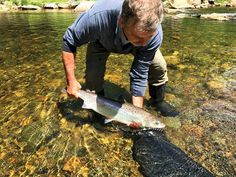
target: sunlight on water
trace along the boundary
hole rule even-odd
[[[81,108],[81,101],[71,100],[61,93],[61,89],[65,87],[65,79],[61,57],[61,49],[62,37],[66,29],[77,16],[72,13],[0,13],[0,81],[1,85],[0,94],[0,124],[1,129],[0,138],[0,175],[24,176],[28,175],[77,176],[142,176],[138,170],[138,164],[132,159],[132,140],[124,137],[110,125],[104,126],[92,117],[92,113]],[[166,18],[163,23],[164,33],[164,40],[161,48],[169,67],[169,81],[166,98],[180,110],[182,114],[176,119],[162,118],[167,125],[166,134],[169,140],[180,148],[196,161],[218,176],[232,176],[236,173],[235,164],[236,142],[235,138],[236,116],[236,97],[235,93],[236,87],[236,70],[235,66],[236,44],[236,21],[222,22],[196,19],[192,18],[178,19]],[[129,69],[132,62],[131,56],[111,54],[107,66],[105,91],[106,95],[115,99],[122,95],[128,98],[129,84]],[[86,46],[82,46],[77,52],[77,76],[80,82],[84,82],[85,63],[84,59]],[[146,98],[150,98],[147,93]]]

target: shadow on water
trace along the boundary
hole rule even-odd
[[[74,115],[73,113],[77,111],[83,111],[82,107],[83,101],[80,99],[76,100],[69,100],[62,102],[58,102],[57,106],[60,111],[61,115],[67,119],[67,121],[73,122],[77,125],[75,126],[80,126],[86,124],[90,124],[92,123],[92,119],[84,119],[79,115]]]
[[[95,115],[93,110],[87,109],[82,108],[83,104],[83,100],[81,99],[66,99],[68,100],[59,101],[57,104],[59,110],[63,117],[65,117],[68,121],[76,123],[76,126],[81,126],[85,124],[91,124],[95,121],[96,122],[104,123],[100,121],[103,121],[101,117],[96,114]],[[122,98],[129,102],[131,102],[131,97],[129,92],[125,89],[120,87],[113,83],[106,81],[105,80],[104,87],[105,93],[105,97],[117,102],[118,103],[123,102]],[[84,89],[84,85],[82,85],[82,89]]]

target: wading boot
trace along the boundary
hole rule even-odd
[[[165,94],[165,88],[166,84],[164,84],[160,86],[154,86],[149,84],[149,93],[151,97],[151,99],[149,101],[149,106],[154,108],[161,113],[161,115],[165,116],[174,117],[178,115],[179,115],[179,111],[178,111],[171,105],[164,100]]]

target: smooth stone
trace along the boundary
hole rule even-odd
[[[24,6],[19,6],[18,9],[23,10],[40,10],[41,8],[41,7],[33,5],[22,5]]]
[[[58,9],[58,5],[55,3],[47,3],[42,7],[45,9]]]

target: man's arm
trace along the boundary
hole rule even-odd
[[[63,51],[62,53],[62,57],[65,71],[66,75],[67,85],[67,93],[72,96],[76,97],[76,94],[77,92],[81,87],[80,83],[76,80],[75,75],[75,53],[72,53]]]
[[[141,96],[132,96],[132,103],[133,105],[138,107],[143,108],[143,104],[144,98]]]

